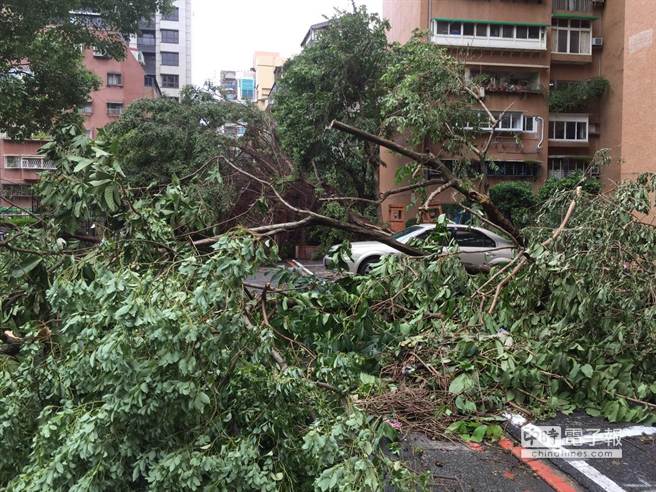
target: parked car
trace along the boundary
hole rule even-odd
[[[466,269],[472,271],[488,271],[492,266],[508,264],[513,257],[514,251],[512,242],[493,232],[483,228],[449,223],[447,227],[451,242],[457,244],[459,257]],[[386,254],[403,254],[392,247],[377,241],[351,242],[351,259],[346,262],[351,273],[365,274]],[[435,229],[435,224],[417,224],[409,227],[404,230],[393,235],[396,240],[405,244],[413,240],[420,241],[427,238]],[[330,269],[331,263],[331,254],[336,250],[337,246],[333,246],[323,260],[325,266]]]

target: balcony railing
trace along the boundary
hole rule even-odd
[[[5,169],[10,169],[44,170],[51,170],[56,168],[54,161],[45,159],[40,157],[5,156]]]
[[[553,0],[552,7],[553,12],[560,11],[581,12],[592,13],[592,0]]]

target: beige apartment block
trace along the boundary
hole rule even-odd
[[[491,185],[506,180],[525,180],[537,188],[550,176],[561,177],[586,168],[596,151],[603,148],[611,150],[612,162],[599,171],[604,190],[611,190],[619,181],[632,179],[645,172],[656,172],[656,133],[651,126],[656,109],[656,0],[384,0],[383,15],[392,23],[388,36],[390,41],[407,42],[415,29],[427,30],[430,42],[444,47],[462,62],[468,75],[486,74],[490,81],[485,91],[485,101],[492,111],[502,111],[512,104],[509,117],[497,128],[490,155],[500,168],[488,178]],[[607,79],[610,85],[605,95],[582,112],[571,114],[549,113],[549,89],[564,84],[599,77]],[[415,212],[405,210],[410,198],[410,194],[392,196],[382,205],[382,218],[396,229],[402,228]],[[380,171],[381,192],[398,186],[394,176],[403,159],[383,149],[382,158],[389,165]],[[435,209],[454,200],[450,191],[435,198]]]
[[[254,53],[253,62],[253,70],[255,71],[256,85],[256,101],[259,108],[263,110],[266,109],[271,91],[276,81],[275,74],[277,68],[283,65],[285,60],[281,57],[279,53],[273,52],[261,52],[259,51]]]

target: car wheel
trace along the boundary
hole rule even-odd
[[[371,256],[373,257],[366,258],[360,265],[358,269],[358,275],[365,275],[369,274],[371,270],[380,260],[380,256]]]

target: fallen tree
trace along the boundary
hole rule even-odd
[[[442,173],[434,182],[415,172],[397,190],[416,190],[423,202],[431,196],[427,186],[449,187],[480,205],[480,218],[516,237],[518,253],[511,266],[471,277],[458,261],[456,249],[443,256],[440,242],[429,239],[421,248],[396,243],[381,226],[352,211],[339,219],[320,211],[324,201],[379,203],[396,189],[377,197],[345,196],[298,170],[277,144],[275,128],[264,114],[248,113],[248,132],[198,173],[145,190],[131,187],[109,142],[94,142],[69,130],[45,149],[59,168],[38,186],[44,210],[31,223],[12,229],[0,244],[0,311],[2,326],[0,376],[0,486],[9,490],[119,489],[322,490],[379,490],[385,483],[406,491],[422,486],[422,477],[382,450],[382,444],[399,437],[390,420],[438,436],[450,429],[473,429],[474,439],[496,436],[495,420],[508,408],[537,416],[580,409],[613,421],[655,422],[656,382],[655,312],[656,230],[634,218],[651,210],[656,178],[650,175],[622,185],[611,195],[590,195],[579,190],[557,193],[541,210],[535,225],[516,232],[498,212],[467,168],[460,172],[443,165],[439,156],[337,123],[333,125],[406,155],[410,171],[430,166]],[[367,278],[347,276],[333,283],[287,271],[278,272],[279,285],[254,288],[249,278],[259,267],[278,262],[277,234],[318,223],[386,242],[408,255],[385,257]],[[230,179],[240,177],[251,201],[238,218],[244,225],[225,230],[223,223],[204,223],[203,207],[185,180],[201,180],[215,165]],[[484,156],[490,138],[462,140],[467,134],[451,124],[438,126],[455,150]],[[423,122],[436,129],[444,108],[430,109]],[[457,78],[450,90],[465,90]]]

